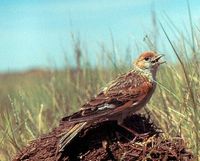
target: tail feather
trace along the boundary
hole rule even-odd
[[[66,146],[70,143],[72,139],[76,137],[78,133],[82,130],[87,123],[88,122],[80,122],[82,123],[78,123],[71,128],[60,140],[59,145],[59,152],[63,151]]]

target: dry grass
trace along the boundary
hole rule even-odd
[[[97,67],[92,67],[87,60],[87,56],[79,55],[83,53],[80,43],[75,43],[75,54],[77,57],[77,61],[81,61],[78,71],[67,66],[65,70],[59,71],[34,71],[23,74],[0,75],[0,107],[1,111],[0,116],[0,160],[11,160],[12,156],[22,147],[32,140],[36,138],[40,135],[49,131],[56,126],[60,118],[75,111],[84,102],[103,87],[109,81],[113,79],[116,75],[128,70],[131,68],[130,63],[126,63],[128,58],[130,61],[130,56],[125,52],[124,60],[117,59],[114,50],[108,50],[105,46],[101,46],[100,52],[102,61],[97,63]],[[155,94],[146,108],[165,133],[165,137],[173,137],[179,135],[185,139],[188,145],[196,155],[200,153],[200,102],[200,42],[199,38],[200,34],[198,29],[191,29],[192,35],[191,40],[185,35],[175,30],[178,37],[173,43],[164,28],[162,28],[167,38],[166,45],[169,41],[171,45],[172,51],[177,59],[176,63],[168,63],[161,68],[158,75],[158,87]],[[78,50],[79,54],[76,53]],[[156,45],[152,43],[151,45]]]

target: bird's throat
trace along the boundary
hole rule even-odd
[[[157,69],[148,69],[150,68],[143,69],[139,68],[136,66],[135,65],[135,70],[145,76],[151,81],[155,82],[156,81],[156,77]]]

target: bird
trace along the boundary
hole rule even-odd
[[[130,71],[119,76],[114,80],[109,83],[105,88],[87,102],[81,106],[80,110],[69,116],[63,118],[62,121],[66,121],[74,124],[61,138],[58,145],[58,151],[62,153],[67,146],[80,132],[85,127],[92,124],[96,122],[103,121],[113,120],[117,121],[118,125],[123,127],[127,129],[123,124],[123,120],[140,109],[147,104],[155,90],[156,86],[156,74],[160,65],[166,62],[164,61],[160,61],[164,55],[158,54],[154,51],[146,51],[140,54],[140,55],[133,64],[133,67]]]

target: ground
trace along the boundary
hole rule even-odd
[[[26,147],[19,152],[12,161],[27,161],[25,160],[33,161],[40,160],[51,161],[60,160],[58,161],[81,160],[85,161],[92,160],[98,161],[109,160],[126,160],[124,161],[134,160],[157,161],[162,160],[166,161],[168,160],[172,161],[179,160],[187,161],[194,160],[192,153],[187,149],[183,139],[178,136],[170,139],[166,139],[160,130],[154,125],[149,117],[138,114],[133,115],[125,120],[124,125],[125,125],[139,134],[137,137],[129,132],[118,126],[116,122],[110,121],[99,123],[85,128],[71,143],[63,152],[57,153],[57,146],[61,137],[65,131],[71,127],[69,123],[65,121],[61,121],[59,126],[54,129],[53,131],[48,134],[44,135],[37,139],[33,141]]]

